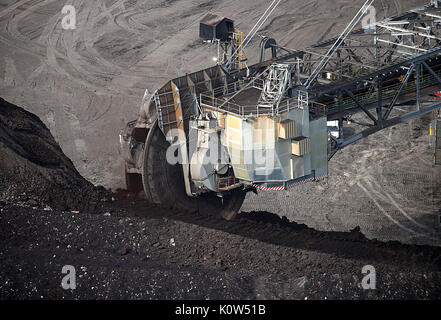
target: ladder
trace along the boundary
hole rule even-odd
[[[238,32],[233,33],[233,50],[234,54],[233,59],[235,69],[239,70],[243,69],[243,64],[244,64],[243,60],[244,56],[243,45],[244,36],[243,32],[238,31]]]
[[[308,108],[309,102],[309,96],[308,92],[304,91],[299,91],[298,94],[298,107],[303,110]]]

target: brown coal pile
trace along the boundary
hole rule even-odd
[[[93,211],[102,206],[102,203],[109,200],[109,194],[102,188],[96,188],[79,174],[71,161],[63,152],[43,122],[36,116],[19,107],[11,104],[0,98],[0,200],[27,206],[63,210]]]

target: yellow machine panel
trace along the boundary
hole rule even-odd
[[[279,123],[278,137],[281,139],[291,139],[297,137],[297,125],[295,120],[286,120]]]
[[[306,137],[299,137],[292,140],[292,154],[296,155],[297,156],[302,156],[306,154],[310,153],[310,139]]]

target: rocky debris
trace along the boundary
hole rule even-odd
[[[227,231],[177,220],[164,213],[168,222],[153,210],[146,209],[142,216],[136,216],[140,211],[128,207],[109,217],[87,213],[78,215],[55,210],[46,213],[40,209],[32,210],[6,203],[0,216],[0,257],[2,261],[0,269],[0,298],[5,299],[302,299],[435,299],[441,297],[439,262],[439,251],[435,248],[422,248],[420,255],[406,247],[397,245],[396,251],[402,254],[380,261],[374,253],[371,258],[345,257],[345,241],[341,240],[340,244],[343,249],[332,252],[324,249],[307,250],[290,244],[284,246],[252,238],[252,234],[258,232],[248,226],[248,235],[240,236]],[[77,278],[77,290],[65,290],[61,287],[62,269],[66,265],[75,266]],[[377,275],[376,290],[365,290],[362,286],[363,276],[362,267],[369,264],[375,266]],[[262,224],[268,233],[278,233],[279,237],[291,237],[297,233],[308,238],[308,229],[299,230],[291,229],[282,231],[275,225]],[[238,228],[239,223],[224,222],[224,228]],[[174,234],[176,246],[169,246],[169,234]],[[359,251],[363,250],[365,245],[359,243]],[[328,245],[335,248],[335,242]]]
[[[78,173],[70,159],[66,157],[48,129],[39,118],[19,107],[13,105],[0,98],[0,197],[5,201],[31,207],[46,208],[53,208],[66,211],[94,211],[103,206],[101,199],[109,200],[110,194],[103,188],[96,188]]]

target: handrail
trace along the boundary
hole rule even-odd
[[[282,100],[277,111],[270,107],[264,107],[256,105],[241,105],[220,99],[204,94],[200,94],[199,102],[201,107],[208,108],[220,112],[229,113],[244,118],[267,116],[272,116],[283,113],[288,112],[293,109],[300,107],[297,97]],[[319,112],[324,114],[326,105],[310,100],[307,104]]]

